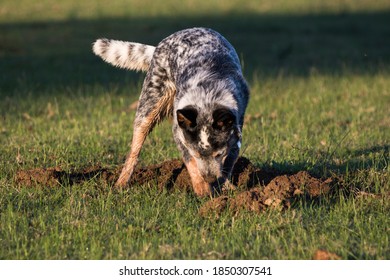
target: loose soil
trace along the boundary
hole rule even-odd
[[[254,166],[247,158],[241,157],[237,162],[232,173],[231,182],[237,187],[237,191],[221,194],[209,200],[200,207],[199,214],[205,217],[217,217],[224,211],[228,209],[235,214],[244,211],[259,213],[268,208],[279,209],[289,208],[293,199],[302,196],[308,196],[312,198],[317,198],[329,192],[332,186],[332,178],[324,180],[313,177],[307,171],[301,171],[295,174],[282,174],[276,170],[263,170]],[[77,184],[94,178],[98,178],[111,187],[119,176],[120,168],[112,169],[96,166],[92,166],[71,172],[67,172],[58,167],[41,169],[19,170],[15,176],[15,182],[19,185],[30,187],[55,187],[64,184]],[[157,183],[160,189],[178,189],[191,192],[191,183],[189,175],[182,160],[167,160],[160,164],[137,168],[134,173],[129,185],[134,186],[152,182]]]

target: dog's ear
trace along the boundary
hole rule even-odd
[[[177,110],[177,121],[180,127],[186,130],[192,129],[196,127],[197,123],[196,121],[198,114],[198,112],[195,108],[191,106],[187,106],[182,109]]]
[[[226,108],[217,108],[213,113],[213,128],[225,131],[231,129],[235,123],[236,118],[234,114],[230,109]]]

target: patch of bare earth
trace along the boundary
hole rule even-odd
[[[312,197],[318,197],[329,192],[331,188],[332,179],[323,180],[313,177],[308,172],[303,171],[290,175],[281,175],[276,171],[265,171],[254,166],[248,159],[241,157],[237,162],[232,173],[231,182],[241,190],[231,195],[221,195],[211,199],[202,205],[198,213],[202,216],[218,216],[224,211],[229,209],[234,213],[245,211],[259,213],[268,208],[279,209],[285,209],[289,207],[292,199],[304,195]],[[120,172],[120,168],[112,169],[97,166],[93,166],[70,172],[66,172],[57,167],[41,169],[19,170],[15,176],[15,182],[20,185],[31,187],[35,186],[48,187],[54,187],[65,183],[70,184],[76,184],[94,178],[99,178],[109,185],[113,185]],[[149,182],[156,182],[161,189],[179,189],[191,192],[191,180],[182,160],[169,160],[159,164],[136,168],[129,185],[140,185]]]
[[[118,172],[97,166],[91,166],[81,170],[77,170],[73,172],[67,172],[58,167],[46,168],[38,168],[26,170],[18,170],[14,177],[16,184],[29,187],[34,187],[38,186],[45,187],[55,187],[67,183],[72,185],[80,183],[91,179],[98,176],[102,178],[106,181],[113,181],[116,176]]]

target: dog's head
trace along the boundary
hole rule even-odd
[[[176,111],[176,117],[177,123],[182,133],[181,142],[187,148],[190,155],[196,160],[198,168],[205,180],[210,183],[226,179],[226,174],[223,169],[225,161],[228,156],[232,151],[237,153],[241,144],[241,133],[236,112],[232,109],[228,107],[220,105],[216,105],[211,108],[200,108],[195,105],[189,105]]]

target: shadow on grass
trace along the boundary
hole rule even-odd
[[[291,174],[303,170],[309,170],[314,176],[328,176],[331,174],[346,174],[349,172],[354,172],[363,168],[366,169],[373,169],[378,171],[383,170],[388,166],[388,157],[390,150],[390,146],[386,144],[384,145],[375,145],[367,148],[355,150],[346,150],[343,154],[343,161],[338,161],[334,159],[334,155],[331,153],[319,153],[315,151],[311,151],[310,153],[315,160],[316,164],[315,165],[305,162],[296,162],[292,163],[286,162],[273,162],[262,167],[266,169],[274,169]],[[372,155],[378,156],[378,155],[382,156],[382,160],[373,160]]]
[[[80,86],[117,84],[122,86],[131,82],[137,82],[142,76],[122,70],[116,69],[104,63],[91,53],[91,44],[96,38],[105,37],[139,42],[155,45],[161,40],[175,31],[189,27],[202,26],[213,28],[223,34],[235,47],[243,62],[244,70],[249,81],[255,74],[262,77],[275,76],[281,74],[303,76],[316,72],[337,75],[344,73],[371,74],[381,71],[388,71],[390,64],[390,11],[370,13],[294,15],[251,14],[233,14],[222,16],[184,17],[122,18],[104,18],[93,20],[73,20],[62,22],[15,23],[0,24],[0,90],[0,94],[9,96],[16,90],[22,90],[27,87],[36,94],[61,87],[76,88]]]

